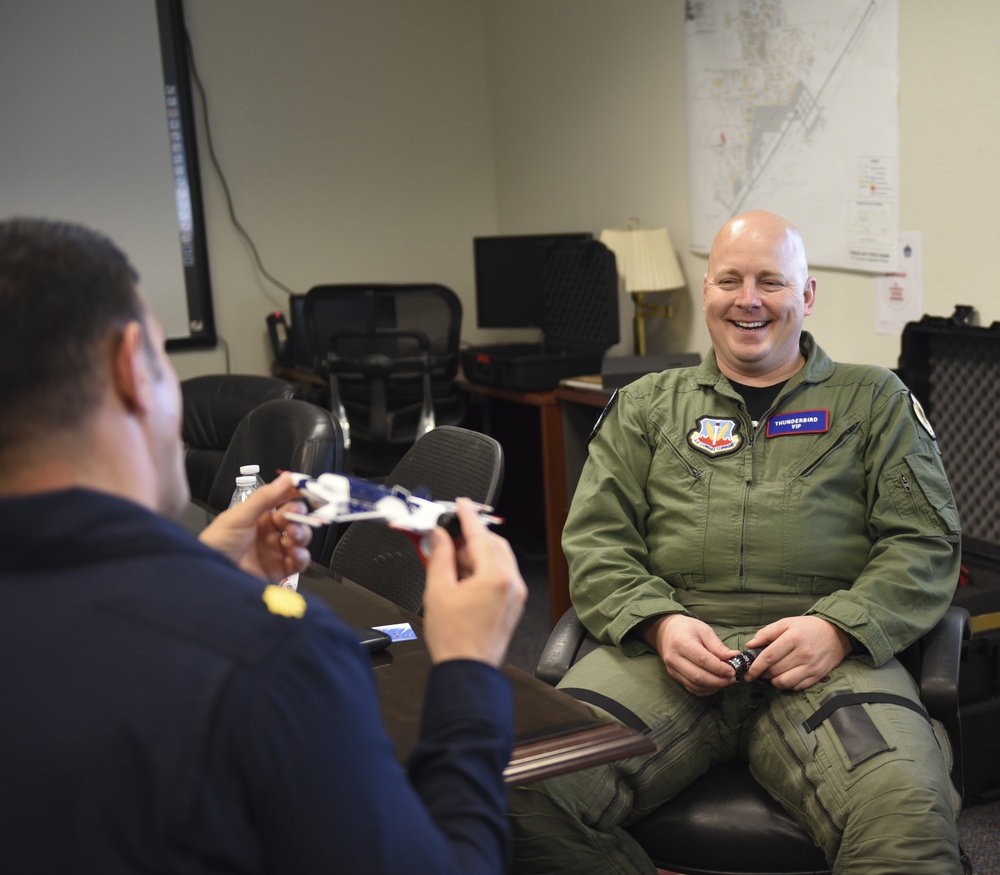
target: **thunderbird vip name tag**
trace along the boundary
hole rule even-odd
[[[689,432],[687,436],[688,442],[694,449],[706,455],[713,457],[724,455],[734,452],[742,445],[743,439],[738,430],[738,423],[734,420],[704,416],[697,419],[698,427]]]
[[[829,411],[824,409],[782,413],[771,417],[767,420],[766,437],[769,438],[787,435],[816,434],[828,432],[830,421]]]

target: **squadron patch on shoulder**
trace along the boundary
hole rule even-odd
[[[262,598],[269,611],[273,614],[286,617],[301,618],[306,611],[307,604],[304,598],[298,593],[290,589],[272,584],[265,587]]]
[[[736,451],[743,444],[743,438],[738,429],[738,424],[735,420],[705,416],[697,418],[698,426],[687,434],[687,441],[696,450],[710,457],[725,455]]]
[[[591,432],[587,439],[586,446],[594,439],[605,420],[609,412],[616,402],[619,390],[616,388],[602,411]]]
[[[910,397],[915,417],[922,427],[925,429],[932,439],[936,440],[936,434],[922,406],[915,396],[911,392]]]

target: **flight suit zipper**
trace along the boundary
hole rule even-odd
[[[678,461],[687,471],[693,480],[697,481],[701,476],[701,471],[690,463],[682,454],[671,441],[665,440],[663,443],[668,446]]]
[[[750,454],[749,468],[744,479],[744,489],[741,522],[738,589],[741,593],[745,590],[746,581],[745,566],[746,544],[746,527],[748,515],[749,497],[753,479],[753,454],[757,433],[761,427],[760,423],[765,422],[766,416],[759,420],[756,429],[752,424],[746,429],[748,446],[747,450]],[[742,422],[743,426],[746,427],[746,422]]]
[[[767,713],[767,719],[776,733],[783,747],[795,763],[804,782],[809,789],[819,811],[836,834],[843,836],[844,830],[836,820],[833,814],[824,802],[816,782],[810,777],[805,760],[801,757],[786,735],[784,728],[774,715],[773,708],[769,702]]]

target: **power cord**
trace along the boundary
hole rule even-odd
[[[290,295],[298,294],[270,273],[264,266],[257,247],[250,234],[237,218],[230,188],[216,153],[208,114],[207,95],[195,63],[193,48],[189,32],[185,29],[186,50],[191,74],[200,98],[202,117],[210,159],[222,186],[230,217],[233,225],[249,246],[258,269],[263,276],[274,285]],[[285,303],[270,296],[266,291],[262,290],[271,303],[283,308]]]
[[[217,344],[221,346],[223,349],[225,361],[225,374],[231,374],[231,359],[229,346],[226,340],[219,334],[216,335]]]

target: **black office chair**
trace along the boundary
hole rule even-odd
[[[383,478],[421,435],[442,424],[459,425],[464,417],[464,397],[454,382],[458,368],[462,307],[454,291],[437,284],[317,285],[306,294],[303,311],[317,370],[328,379],[330,408],[343,426],[351,471],[366,478]]]
[[[208,504],[219,512],[229,506],[241,465],[259,464],[262,478],[269,483],[281,470],[290,470],[316,477],[323,473],[342,471],[344,462],[343,439],[339,425],[329,410],[304,401],[291,399],[276,399],[258,405],[245,416],[237,428],[222,461],[208,498]],[[314,561],[327,564],[333,551],[335,532],[329,528],[316,531],[309,547]]]
[[[830,869],[821,850],[756,781],[745,763],[719,764],[663,806],[628,828],[659,869],[689,875],[829,875]],[[963,608],[952,606],[932,630],[898,657],[919,683],[921,699],[929,714],[942,722],[951,742],[954,759],[951,777],[960,796],[964,790],[958,691],[959,667],[962,643],[971,637],[969,613]],[[571,608],[561,618],[548,639],[536,669],[536,676],[554,686],[577,660],[598,646]]]
[[[503,477],[503,452],[499,443],[491,437],[459,427],[443,426],[420,437],[386,478],[386,486],[398,486],[431,499],[446,500],[464,497],[489,505],[494,505],[501,489]],[[333,553],[331,570],[416,613],[422,610],[425,571],[413,543],[404,535],[378,522],[358,521],[349,525],[339,540]]]
[[[183,409],[182,438],[185,445],[185,463],[192,496],[202,502],[207,503],[220,466],[238,425],[251,410],[268,400],[297,398],[300,390],[294,383],[278,378],[253,375],[226,375],[199,376],[181,381]]]

